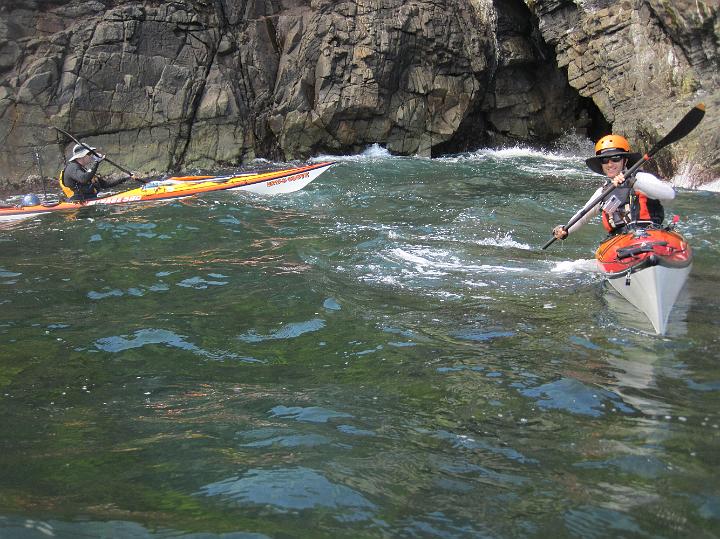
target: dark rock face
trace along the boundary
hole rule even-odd
[[[469,0],[181,0],[170,3],[147,0],[6,0],[0,7],[0,139],[5,150],[0,156],[0,176],[9,179],[40,173],[55,175],[69,144],[47,126],[60,126],[108,152],[114,160],[143,173],[234,165],[259,157],[287,160],[318,154],[356,152],[375,142],[395,153],[433,155],[486,145],[517,142],[546,143],[571,129],[592,134],[603,127],[592,118],[605,118],[630,137],[662,134],[686,105],[703,92],[717,100],[717,9],[708,7],[701,13],[679,17],[660,0],[623,1],[620,11],[573,1]]]
[[[688,0],[625,0],[619,1],[597,0],[528,0],[528,4],[539,19],[539,28],[547,43],[556,49],[558,66],[566,70],[570,85],[582,95],[591,99],[616,132],[625,134],[645,149],[667,133],[687,111],[700,101],[704,101],[708,110],[706,117],[693,134],[657,156],[661,173],[669,176],[675,172],[684,159],[698,167],[697,173],[717,176],[720,171],[720,117],[717,112],[720,106],[720,13],[717,2]]]
[[[450,10],[445,2],[406,2],[400,0],[349,2],[315,2],[315,10],[301,20],[281,21],[280,35],[286,36],[280,47],[280,61],[268,123],[285,158],[320,150],[356,151],[374,142],[385,143],[390,151],[402,154],[430,154],[432,147],[452,136],[473,101],[483,94],[491,79],[493,29],[487,14],[466,2],[459,2]]]

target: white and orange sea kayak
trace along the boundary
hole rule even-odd
[[[168,200],[189,197],[210,192],[230,190],[240,190],[263,195],[271,195],[289,193],[302,189],[333,165],[333,162],[324,162],[311,165],[268,172],[221,176],[195,176],[173,177],[149,182],[137,188],[80,202],[63,202],[47,204],[0,206],[0,221],[15,221],[49,213],[67,211],[89,206],[126,204]]]
[[[601,244],[596,252],[596,260],[601,271],[616,291],[647,316],[658,334],[665,334],[670,313],[675,302],[691,271],[693,255],[691,248],[683,236],[673,231],[657,228],[650,228],[613,236]]]

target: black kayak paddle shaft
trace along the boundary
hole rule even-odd
[[[127,174],[133,178],[133,179],[142,183],[147,183],[140,179],[135,177],[133,172],[109,159],[110,158],[104,157],[99,154],[89,146],[80,141],[71,134],[64,130],[53,126],[54,129],[61,133],[65,135],[72,140],[77,144],[83,147],[95,156],[99,158],[103,159],[123,172]]]

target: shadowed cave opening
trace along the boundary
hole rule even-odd
[[[585,137],[594,141],[611,131],[611,126],[591,98],[582,96],[568,83],[567,68],[558,68],[554,49],[544,41],[539,29],[539,22],[522,0],[499,0],[494,2],[497,13],[497,38],[499,51],[493,79],[484,96],[476,101],[451,139],[432,146],[432,156],[438,156],[475,150],[482,147],[510,146],[520,144],[535,146],[548,146],[559,138],[569,135]],[[517,48],[517,42],[524,45],[525,54],[513,54],[513,47]],[[543,103],[539,110],[533,104]]]

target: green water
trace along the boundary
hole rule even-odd
[[[576,155],[515,150],[433,160],[392,158],[379,151],[344,159],[301,192],[270,199],[228,192],[166,205],[87,209],[75,215],[48,215],[0,230],[0,537],[245,537],[715,537],[720,535],[720,339],[718,335],[720,242],[717,192],[682,191],[667,212],[681,214],[681,229],[696,250],[694,270],[671,318],[668,336],[656,337],[649,323],[605,287],[593,267],[593,251],[603,234],[597,223],[541,252],[552,225],[566,222],[598,185]]]

